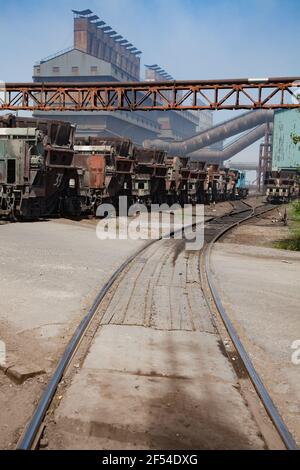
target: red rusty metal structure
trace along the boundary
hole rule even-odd
[[[89,84],[75,83],[8,83],[0,84],[0,111],[7,110],[17,111],[21,110],[32,111],[113,111],[194,110],[272,109],[300,107],[300,77],[278,77],[280,78],[246,79],[233,79],[223,80],[158,82],[94,83]]]
[[[264,142],[260,146],[259,158],[258,183],[258,188],[259,192],[265,192],[266,186],[267,175],[272,171],[272,148],[273,150],[272,133],[273,129],[268,122],[265,127],[264,138]]]

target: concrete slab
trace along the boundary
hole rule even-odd
[[[233,322],[255,365],[288,426],[300,445],[300,366],[293,364],[292,359],[293,350],[292,346],[293,342],[300,339],[300,253],[291,252],[269,248],[235,244],[220,243],[215,246],[212,257],[212,263],[216,282],[219,287],[223,303]],[[244,226],[243,233],[247,230]]]
[[[97,332],[82,365],[71,380],[54,415],[55,424],[47,424],[47,437],[51,449],[215,449],[263,449],[265,444],[240,392],[236,377],[214,326],[210,312],[204,300],[199,277],[199,253],[185,252],[182,242],[173,240],[160,242],[144,252],[141,258],[134,262],[117,287],[109,304],[103,307],[102,325]]]
[[[19,364],[7,367],[5,370],[0,366],[0,368],[5,374],[8,377],[16,383],[20,385],[32,378],[47,374],[46,371],[41,369],[37,366],[33,364],[25,364]]]
[[[150,328],[110,325],[101,328],[85,361],[83,368],[74,378],[55,415],[56,425],[52,432],[47,428],[47,434],[51,448],[84,449],[215,449],[254,448],[261,449],[265,446],[257,433],[257,429],[236,386],[236,377],[227,360],[220,352],[217,336],[201,332],[167,331],[158,331]]]
[[[86,310],[93,300],[97,292],[110,276],[130,254],[134,253],[143,243],[129,240],[121,241],[99,241],[96,236],[95,225],[87,225],[69,221],[48,221],[36,223],[10,224],[1,227],[0,268],[1,283],[0,288],[0,304],[1,340],[6,343],[7,355],[11,351],[20,360],[28,357],[29,364],[33,362],[43,368],[51,369],[52,360],[63,347]]]

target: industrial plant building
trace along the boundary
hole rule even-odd
[[[40,61],[34,66],[33,77],[34,82],[60,82],[64,83],[77,82],[85,83],[102,82],[158,81],[170,81],[175,80],[157,64],[145,66],[142,78],[141,65],[141,54],[143,53],[90,10],[74,11],[74,45],[68,49],[57,53]],[[138,144],[142,144],[145,139],[160,139],[171,141],[188,138],[200,131],[210,128],[213,124],[213,113],[209,111],[171,111],[167,113],[159,111],[144,112],[140,111],[128,112],[119,111],[111,112],[65,112],[61,113],[51,112],[45,113],[53,119],[62,119],[77,124],[77,135],[128,137]],[[221,149],[222,143],[213,148]],[[40,116],[37,111],[34,116]]]

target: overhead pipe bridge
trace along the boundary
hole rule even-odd
[[[256,78],[211,80],[142,82],[86,83],[0,83],[0,111],[8,110],[15,111],[109,111],[196,110],[273,109],[295,108],[300,106],[298,96],[300,92],[300,77],[277,77],[272,78]]]

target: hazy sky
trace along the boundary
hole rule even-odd
[[[281,76],[300,76],[300,70],[298,57],[300,40],[300,0],[86,0],[0,0],[0,48],[1,56],[0,81],[31,81],[34,62],[73,44],[73,23],[71,10],[89,8],[142,51],[142,64],[157,63],[177,79],[197,79]],[[216,121],[228,118],[228,113],[220,112],[216,113]]]

